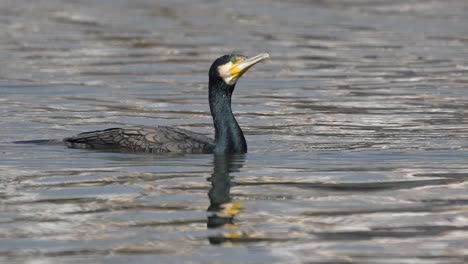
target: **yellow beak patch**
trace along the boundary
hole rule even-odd
[[[223,78],[226,83],[230,85],[234,84],[249,68],[261,61],[269,57],[269,53],[264,53],[248,58],[241,56],[232,56],[231,61],[226,64],[219,67],[218,70],[220,74]]]

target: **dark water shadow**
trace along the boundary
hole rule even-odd
[[[221,233],[208,237],[211,244],[220,244],[233,238],[237,238],[239,235],[235,228],[234,217],[240,212],[240,204],[231,200],[230,191],[232,184],[230,173],[237,172],[242,168],[245,161],[245,154],[221,154],[213,156],[213,175],[207,180],[211,181],[212,186],[208,194],[210,205],[207,210],[209,213],[207,224],[208,229],[222,229],[226,228],[232,230],[233,232]]]

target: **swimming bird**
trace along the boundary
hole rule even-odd
[[[66,146],[73,148],[80,148],[132,152],[162,153],[247,153],[247,144],[243,133],[232,112],[231,105],[231,98],[238,79],[252,66],[269,57],[266,52],[250,58],[240,55],[225,55],[218,58],[214,61],[209,70],[209,84],[208,93],[209,105],[215,130],[214,140],[201,134],[179,128],[167,126],[145,127],[112,128],[104,130],[81,133],[77,135],[63,139]]]

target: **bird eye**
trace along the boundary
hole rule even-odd
[[[231,60],[232,63],[236,63],[237,61],[238,60],[234,57],[232,57]]]

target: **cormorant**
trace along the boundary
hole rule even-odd
[[[240,55],[225,55],[215,60],[209,70],[209,104],[215,130],[215,136],[214,140],[206,136],[183,129],[167,126],[145,127],[113,128],[104,130],[81,133],[75,136],[62,139],[68,147],[133,152],[162,153],[170,152],[175,153],[247,153],[247,146],[244,135],[231,110],[231,97],[238,79],[253,65],[269,57],[266,52],[250,58]]]

